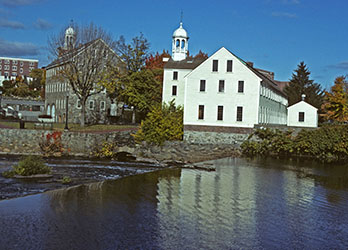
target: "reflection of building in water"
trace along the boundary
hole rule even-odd
[[[226,237],[243,237],[255,233],[255,185],[257,177],[253,168],[232,168],[231,159],[227,159],[224,163],[221,159],[219,162],[231,166],[219,168],[216,172],[209,172],[183,169],[180,178],[160,178],[158,185],[158,207],[157,205],[159,231],[161,238],[165,239],[163,248],[172,247],[183,239],[194,238],[194,242],[202,242],[202,246],[207,242],[226,242]],[[171,227],[171,235],[168,234],[168,227]]]

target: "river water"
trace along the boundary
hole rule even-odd
[[[187,169],[169,169],[65,189],[9,200],[0,201],[0,249],[348,249],[348,167],[336,166],[321,166],[315,163],[277,160],[253,160],[227,158],[211,162],[218,168],[215,172],[210,172]]]

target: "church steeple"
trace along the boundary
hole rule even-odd
[[[174,31],[173,35],[172,46],[172,59],[175,61],[180,61],[186,59],[188,50],[188,40],[189,38],[186,31],[183,27],[183,24],[181,19],[180,26],[180,27]]]

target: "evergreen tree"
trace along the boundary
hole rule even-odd
[[[319,84],[313,82],[313,80],[309,79],[310,72],[304,62],[300,62],[298,67],[292,75],[292,79],[291,79],[289,84],[284,90],[288,97],[288,102],[289,106],[290,106],[302,100],[302,94],[306,94],[305,101],[317,108],[320,109],[323,102],[324,93]]]

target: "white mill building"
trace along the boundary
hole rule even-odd
[[[188,36],[181,22],[180,27],[173,33],[172,48],[172,56],[167,61],[164,67],[163,92],[163,102],[168,102],[175,98],[176,105],[184,105],[184,139],[191,142],[204,143],[216,142],[227,143],[233,143],[237,140],[241,139],[257,125],[262,124],[287,125],[287,109],[288,103],[286,95],[279,89],[273,78],[275,74],[271,72],[254,68],[252,64],[244,61],[225,48],[221,48],[207,59],[197,59],[187,58],[188,44]]]

